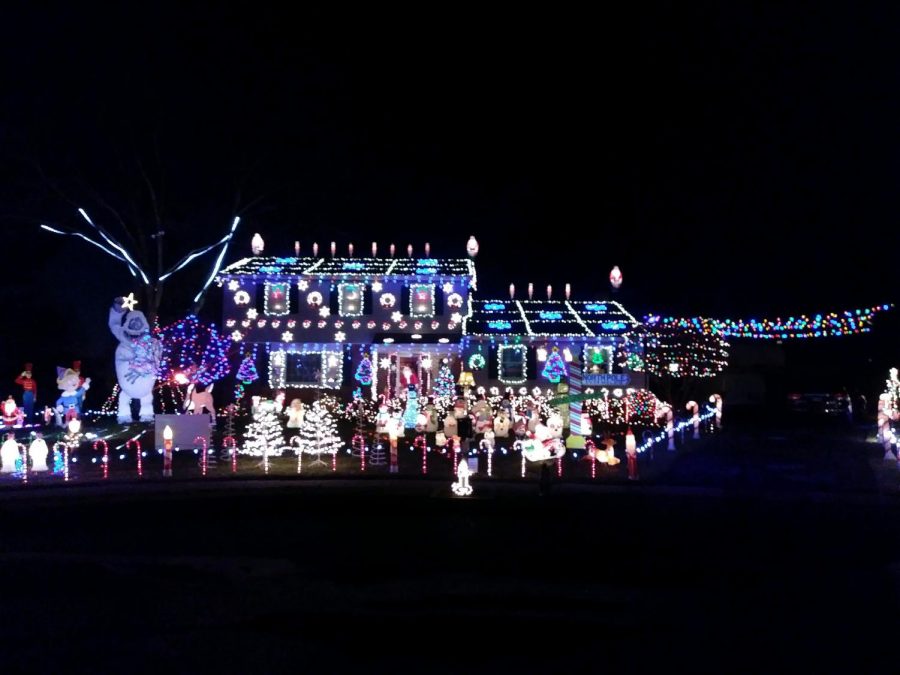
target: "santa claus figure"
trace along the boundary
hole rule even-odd
[[[410,386],[417,387],[419,383],[418,376],[413,371],[411,367],[407,365],[401,369],[400,378],[400,387],[405,390],[409,388]]]
[[[9,427],[21,425],[22,412],[18,407],[12,396],[10,395],[0,408],[2,411],[2,417],[3,425]]]

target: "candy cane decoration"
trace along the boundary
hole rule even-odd
[[[674,441],[674,414],[671,406],[666,404],[659,408],[656,415],[658,419],[665,417],[666,423],[666,432],[668,440],[668,444],[667,451],[673,451],[676,449]]]
[[[557,473],[558,477],[562,477],[562,456],[560,455],[557,459]]]
[[[494,452],[494,448],[493,443],[484,438],[480,443],[480,449],[487,453],[487,473],[488,477],[492,477],[492,456]]]
[[[415,437],[413,444],[413,449],[421,449],[422,453],[422,474],[427,475],[427,448],[426,439],[424,434],[420,434]]]
[[[137,469],[138,477],[142,477],[142,451],[140,441],[135,438],[127,440],[125,445],[126,453],[132,445],[135,447],[135,452]]]
[[[526,459],[524,455],[523,449],[523,445],[521,441],[518,440],[513,443],[513,450],[521,452],[521,477],[524,478],[526,473]]]
[[[335,450],[332,454],[332,471],[336,473],[336,463],[337,451]]]
[[[456,436],[452,436],[448,442],[452,446],[453,468],[453,475],[456,476],[458,467],[458,453],[459,455],[458,441]]]
[[[297,473],[298,475],[302,473],[302,457],[303,453],[300,444],[300,440],[301,440],[299,436],[295,436],[291,438],[290,445],[296,445],[297,447],[298,462],[297,465]]]
[[[103,447],[103,456],[101,460],[102,461],[103,477],[104,480],[108,478],[108,463],[109,459],[108,452],[108,445],[106,441],[102,439],[97,439],[93,444],[93,450],[96,451],[98,447],[101,443]]]
[[[205,477],[207,473],[207,463],[208,451],[207,453],[208,443],[205,437],[198,436],[193,439],[193,443],[196,444],[200,442],[202,446],[201,467],[201,475]]]
[[[687,402],[686,407],[687,410],[692,413],[693,437],[695,440],[700,438],[699,432],[700,422],[700,418],[698,414],[699,407],[696,401],[691,400]]]
[[[233,436],[227,436],[222,439],[223,450],[227,450],[228,446],[231,445],[231,467],[232,473],[236,473],[237,469],[237,450],[236,441]]]
[[[591,467],[591,478],[594,479],[596,478],[596,465],[597,463],[595,454],[596,450],[596,447],[592,439],[589,438],[585,440],[585,448],[587,452],[590,459]]]
[[[717,394],[710,395],[709,401],[715,405],[715,428],[720,431],[722,427],[722,408],[723,404],[721,395]]]
[[[352,450],[359,453],[360,459],[360,468],[361,472],[365,472],[366,467],[365,456],[366,448],[364,435],[359,434],[355,434],[351,441],[351,446]],[[293,438],[299,438],[298,436]]]

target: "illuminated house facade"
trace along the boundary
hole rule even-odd
[[[363,386],[371,396],[394,395],[408,383],[402,374],[407,366],[424,394],[430,393],[441,362],[447,361],[457,382],[463,372],[471,373],[477,386],[549,386],[567,382],[572,368],[582,369],[585,386],[645,387],[641,366],[643,349],[637,320],[614,301],[523,300],[477,300],[472,295],[477,286],[476,267],[471,259],[399,258],[319,258],[255,256],[238,261],[222,271],[217,279],[224,292],[223,311],[224,331],[258,353],[271,389],[330,389],[350,391]],[[373,363],[371,383],[361,384],[354,375],[365,356]]]

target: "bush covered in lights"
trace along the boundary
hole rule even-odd
[[[729,344],[721,337],[714,334],[707,334],[691,328],[665,325],[657,325],[647,330],[644,335],[645,341],[644,365],[648,373],[661,377],[712,377],[722,372],[727,365]]]

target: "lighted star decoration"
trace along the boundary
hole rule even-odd
[[[327,318],[330,314],[330,308],[324,306],[319,309],[319,313],[322,318]]]
[[[289,331],[284,331],[286,332],[283,332],[281,337],[283,342],[289,342],[293,341],[293,333]]]
[[[303,279],[302,279],[298,281],[298,289],[301,291],[305,291],[307,290],[309,285],[307,280]]]
[[[463,317],[462,317],[461,313],[457,312],[456,312],[451,315],[451,318],[452,322],[457,323],[455,324],[461,323]]]
[[[233,291],[237,291],[240,287],[240,283],[236,280],[230,280],[228,283],[228,289],[233,292]]]
[[[232,340],[236,342],[242,340],[243,336],[241,332],[237,330],[236,330],[232,332],[231,336]]]
[[[380,281],[376,281],[371,284],[371,287],[372,291],[377,293],[382,291],[383,287],[383,285]]]
[[[391,317],[394,322],[398,322],[402,320],[402,314],[400,311],[396,311],[392,313]]]
[[[345,333],[342,331],[337,331],[335,334],[334,338],[336,342],[343,342],[345,339]]]
[[[449,293],[453,292],[454,288],[453,284],[449,282],[445,282],[447,283],[444,283],[442,288],[445,293]]]
[[[251,320],[252,320],[256,319],[258,315],[258,311],[253,308],[251,308],[247,310],[247,318]]]
[[[122,308],[126,310],[131,311],[135,309],[135,305],[139,303],[134,296],[133,292],[127,296],[122,299]]]
[[[380,359],[379,364],[380,369],[389,370],[391,366],[391,361],[389,357],[385,357]]]

